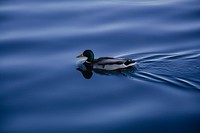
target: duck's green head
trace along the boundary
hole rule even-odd
[[[87,57],[87,61],[89,62],[93,62],[94,58],[94,54],[92,50],[86,50],[80,55],[76,57],[78,58],[83,57]]]

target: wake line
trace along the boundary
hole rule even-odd
[[[141,57],[137,55],[136,61],[138,65],[135,72],[133,73],[125,73],[128,78],[134,79],[144,80],[152,82],[161,83],[167,85],[171,85],[179,87],[197,89],[195,90],[200,90],[200,50],[190,50],[188,51],[179,52],[173,53],[155,53],[149,54],[141,53],[142,57]],[[133,56],[135,55],[130,55]]]

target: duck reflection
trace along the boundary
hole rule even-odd
[[[90,79],[92,77],[93,73],[92,71],[87,70],[85,71],[79,68],[76,69],[79,71],[80,71],[85,79]]]
[[[89,79],[92,77],[93,73],[92,70],[93,72],[93,67],[92,66],[87,64],[84,62],[85,63],[80,63],[78,68],[76,70],[80,71],[85,79]]]
[[[125,69],[112,70],[112,71],[98,69],[94,69],[93,66],[89,65],[88,64],[84,62],[85,63],[79,63],[78,68],[75,69],[80,72],[81,72],[82,76],[86,79],[90,79],[93,75],[93,73],[99,74],[102,75],[118,75],[127,76],[126,72],[127,73],[131,73],[129,72],[133,73],[136,69],[136,67],[132,66]]]

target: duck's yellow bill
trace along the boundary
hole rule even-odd
[[[84,57],[83,53],[82,55],[81,53],[80,55],[75,58],[77,58]]]

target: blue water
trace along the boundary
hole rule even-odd
[[[200,128],[200,29],[200,0],[104,0],[100,1],[90,0],[80,1],[54,0],[4,0],[0,2],[0,133],[40,133],[53,132],[58,133],[62,132],[69,133],[167,133],[200,133]],[[74,58],[86,49],[90,49],[94,51],[96,57],[108,56],[134,59],[137,63],[134,70],[117,73],[109,73],[104,75],[93,72],[91,79],[85,79],[81,73],[76,69],[80,61]]]

